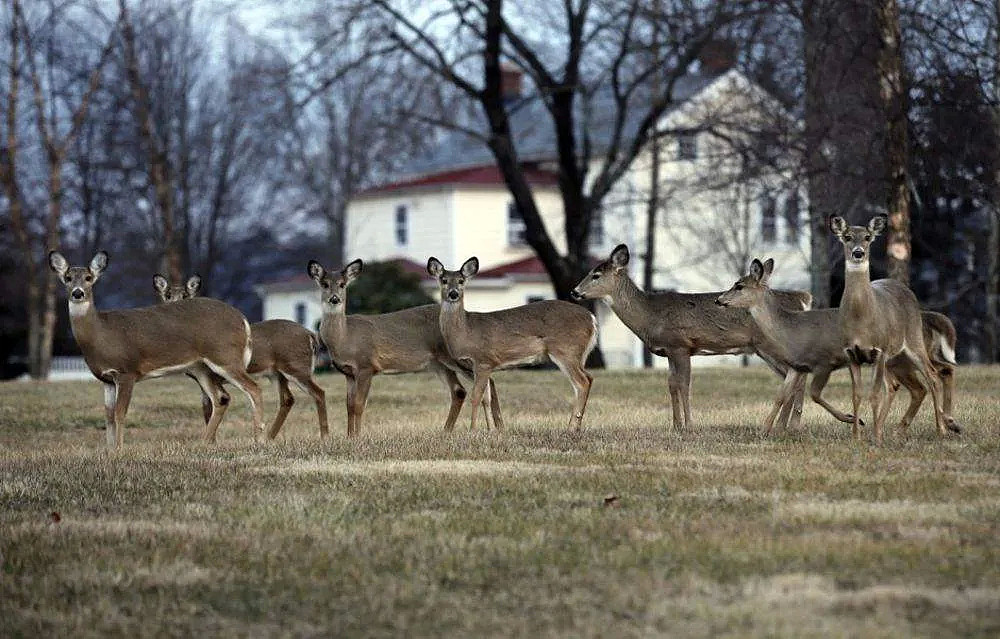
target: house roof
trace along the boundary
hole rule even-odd
[[[495,164],[442,171],[427,175],[400,180],[365,190],[358,194],[362,196],[383,193],[407,189],[434,186],[446,186],[464,185],[505,187],[502,174]],[[559,181],[556,173],[532,167],[525,168],[525,174],[529,183],[534,186],[548,186],[555,187]]]
[[[315,285],[311,277],[303,273],[279,279],[266,281],[260,283],[254,287],[256,292],[261,296],[273,293],[290,292],[297,292],[305,290],[311,290]],[[397,264],[403,273],[426,276],[426,266],[404,257],[400,257],[382,261]]]
[[[415,158],[397,173],[409,180],[456,171],[463,168],[493,166],[496,160],[489,148],[479,140],[457,131],[444,134],[437,145],[428,152]],[[526,163],[554,160],[557,156],[557,144],[550,114],[544,102],[536,95],[527,95],[509,108],[510,125],[519,159]],[[596,91],[588,105],[588,117],[582,117],[582,108],[577,101],[581,114],[577,122],[582,131],[585,127],[594,155],[606,152],[611,143],[617,111],[611,89],[606,86]],[[730,71],[721,75],[713,74],[690,73],[677,79],[673,89],[673,103],[663,114],[669,114],[721,78],[737,72]],[[623,130],[623,139],[630,139],[639,128],[643,113],[641,109],[627,109],[627,117]],[[632,104],[641,104],[644,98],[640,88],[632,97]]]
[[[479,279],[505,277],[512,277],[516,278],[525,276],[542,275],[547,279],[548,275],[544,265],[539,258],[532,256],[481,271],[475,276]]]

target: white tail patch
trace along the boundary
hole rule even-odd
[[[951,364],[956,364],[955,351],[948,342],[943,333],[935,333],[935,339],[945,361]]]
[[[593,329],[591,337],[587,347],[584,353],[583,359],[585,363],[590,354],[596,346],[598,339],[599,329],[597,319],[595,315],[591,314],[592,325]]]
[[[244,348],[243,359],[243,363],[244,369],[248,368],[252,358],[252,334],[250,326],[247,320],[244,317],[243,321],[245,329],[246,339],[246,344]]]

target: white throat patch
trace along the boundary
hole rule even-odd
[[[71,317],[80,317],[86,315],[89,311],[91,307],[91,301],[87,300],[86,301],[78,302],[70,301],[69,306],[69,313]]]

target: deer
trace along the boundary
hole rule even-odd
[[[881,214],[870,219],[867,226],[851,226],[841,217],[834,215],[829,218],[829,227],[843,247],[845,266],[845,287],[838,314],[841,343],[847,357],[852,383],[852,400],[855,418],[851,428],[855,439],[861,438],[858,416],[862,393],[861,364],[872,363],[874,370],[869,399],[874,416],[873,437],[876,444],[881,444],[883,423],[888,411],[886,370],[888,364],[907,365],[913,369],[912,381],[931,392],[938,433],[943,436],[948,431],[959,433],[961,429],[957,422],[943,411],[940,381],[926,349],[921,311],[916,297],[906,285],[892,279],[870,280],[870,245],[887,228],[887,215]]]
[[[814,374],[810,392],[811,398],[842,422],[853,423],[853,419],[833,407],[822,398],[822,392],[832,372],[849,364],[841,343],[838,309],[790,310],[784,307],[768,283],[775,261],[754,259],[747,274],[739,278],[730,289],[720,295],[716,301],[721,306],[746,309],[765,338],[757,348],[788,367],[788,372],[775,400],[774,406],[765,421],[765,434],[770,435],[778,412],[794,400],[794,389],[808,373]],[[928,349],[940,350],[942,355],[933,362],[936,370],[948,370],[949,379],[954,366],[955,331],[949,319],[939,313],[924,312],[924,339]],[[904,430],[913,419],[926,394],[922,385],[914,381],[913,370],[903,362],[889,363],[894,380],[890,402],[900,384],[907,387],[911,395],[911,403],[899,424]],[[792,427],[798,427],[798,415],[794,413]],[[945,412],[950,413],[950,388]]]
[[[567,427],[580,430],[593,379],[585,368],[585,363],[597,340],[597,319],[586,309],[576,304],[560,300],[544,300],[498,311],[482,313],[465,311],[464,294],[466,285],[479,271],[479,260],[473,256],[464,262],[458,271],[448,271],[436,257],[429,258],[426,271],[438,281],[440,290],[440,331],[451,357],[473,371],[472,405],[476,406],[491,378],[493,372],[499,369],[544,361],[547,357],[569,378],[575,395],[574,406]],[[472,411],[471,428],[476,428],[477,411]]]
[[[714,303],[720,293],[645,292],[634,283],[627,270],[630,259],[629,249],[624,243],[613,249],[609,257],[590,270],[571,292],[575,299],[603,300],[619,318],[643,343],[654,354],[668,359],[670,369],[668,384],[674,429],[683,430],[692,426],[690,400],[691,378],[691,357],[697,355],[740,354],[757,352],[776,373],[783,377],[788,369],[760,352],[757,346],[764,338],[746,310],[722,307]],[[803,310],[811,306],[811,295],[803,291],[775,291],[782,305],[790,309]],[[797,395],[797,409],[801,408],[802,390],[800,385]]]
[[[93,375],[104,384],[104,399],[107,425],[106,440],[110,448],[122,447],[125,419],[135,384],[146,379],[188,372],[197,378],[204,389],[211,383],[205,378],[209,370],[232,383],[247,395],[251,404],[253,433],[263,429],[260,388],[245,370],[251,358],[252,340],[249,322],[237,309],[216,299],[198,298],[167,305],[104,311],[97,310],[93,287],[107,268],[109,257],[103,250],[96,253],[87,266],[72,267],[60,252],[54,251],[47,256],[50,267],[60,279],[68,294],[69,313],[73,334]],[[218,396],[212,396],[213,410],[204,434],[205,441],[213,442],[224,411],[218,403]]]
[[[346,378],[347,435],[354,438],[359,432],[373,376],[383,373],[408,373],[428,370],[434,372],[445,385],[450,393],[451,403],[444,425],[444,431],[452,431],[467,394],[457,375],[469,376],[468,372],[450,356],[443,340],[438,320],[439,308],[437,304],[427,304],[387,313],[371,315],[347,314],[347,289],[362,273],[364,262],[357,258],[337,272],[328,271],[316,260],[308,261],[307,272],[320,290],[323,310],[319,333],[332,358],[334,365]],[[491,382],[488,395],[476,397],[472,405],[476,414],[480,405],[485,409],[487,428],[503,429],[504,424],[495,387]]]
[[[328,435],[328,424],[325,391],[316,381],[313,374],[315,367],[315,352],[319,340],[313,332],[295,322],[282,319],[260,321],[251,325],[252,345],[252,356],[246,372],[251,375],[263,375],[275,379],[279,390],[279,408],[267,432],[267,439],[274,439],[280,431],[295,401],[288,382],[293,382],[302,390],[311,396],[315,403],[321,439],[326,439]],[[183,285],[171,285],[163,275],[155,274],[153,278],[154,288],[164,304],[197,297],[201,288],[201,278],[197,275],[190,276]],[[211,383],[209,388],[202,388],[202,402],[205,421],[209,421],[213,394],[222,397],[223,411],[228,404],[228,395],[222,385],[223,379],[211,372],[208,378]]]

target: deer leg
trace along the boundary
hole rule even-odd
[[[115,409],[117,394],[117,387],[116,383],[104,383],[104,399],[106,422],[106,443],[108,447],[113,448],[117,445],[117,430],[115,418]]]
[[[939,434],[943,436],[948,430],[957,433],[962,433],[961,427],[953,417],[942,409],[942,388],[936,372],[926,353],[922,352],[915,354],[907,349],[903,349],[907,356],[915,365],[917,369],[924,378],[930,388],[935,414],[935,421]]]
[[[876,444],[882,444],[883,438],[883,423],[886,415],[881,409],[886,393],[886,356],[885,351],[876,348],[874,362],[872,383],[869,398],[874,418],[873,435]]]
[[[224,368],[207,362],[212,370],[240,389],[250,400],[252,415],[252,432],[255,439],[258,432],[264,432],[264,426],[262,410],[262,395],[259,385],[243,369],[236,367]]]
[[[775,420],[783,406],[791,406],[793,399],[792,395],[799,382],[800,373],[790,368],[786,374],[778,393],[774,401],[772,409],[765,420],[765,435],[768,436],[772,433]]]
[[[822,397],[822,393],[827,383],[832,370],[828,368],[814,370],[812,380],[810,384],[810,396],[813,401],[822,407],[839,421],[846,423],[853,423],[854,416],[840,411],[834,407]],[[859,419],[861,426],[865,425],[864,421]]]
[[[125,425],[125,419],[130,403],[135,380],[133,377],[126,375],[119,375],[116,379],[116,387],[114,411],[115,433],[116,447],[121,447],[123,443],[123,437]]]
[[[495,428],[498,430],[504,430],[504,423],[501,411],[500,402],[496,387],[495,381],[490,378],[488,391],[490,395],[490,407],[493,417]]]
[[[345,380],[347,388],[346,395],[347,429],[347,436],[350,438],[356,436],[356,418],[354,410],[355,402],[355,398],[357,391],[357,378],[352,375],[345,375]]]
[[[267,434],[267,439],[275,439],[295,402],[294,396],[291,392],[289,386],[288,381],[281,372],[275,372],[277,385],[279,390],[279,405],[278,410]]]
[[[799,377],[795,387],[792,392],[791,402],[782,409],[782,413],[779,417],[779,426],[784,429],[789,430],[800,430],[806,382],[809,375],[802,373]]]
[[[684,386],[682,368],[690,366],[690,355],[685,352],[672,351],[667,354],[669,365],[669,371],[668,384],[671,402],[674,429],[680,431],[685,429],[685,409],[682,397],[684,393]]]
[[[470,403],[471,411],[471,416],[470,429],[475,431],[480,405],[481,407],[483,395],[490,380],[490,370],[485,368],[476,368],[474,374],[474,382],[472,390]]]
[[[945,415],[950,417],[952,414],[952,404],[954,392],[954,375],[956,367],[949,363],[934,364],[942,383],[942,408]]]
[[[198,382],[203,391],[203,400],[207,398],[209,405],[209,418],[206,422],[203,438],[210,443],[214,443],[217,429],[222,420],[230,402],[230,396],[222,386],[222,378],[207,369],[202,369],[197,372],[192,372],[191,376]]]
[[[191,372],[186,373],[186,375],[197,383],[201,392],[201,403],[205,425],[210,421],[213,409],[213,403],[209,391],[198,376]]]
[[[328,436],[328,426],[327,411],[325,401],[325,392],[321,386],[316,383],[310,372],[302,373],[291,376],[297,386],[312,397],[315,403],[317,412],[321,439],[326,439]]]
[[[856,441],[860,436],[860,421],[859,416],[861,400],[861,368],[850,349],[845,349],[849,360],[849,367],[852,384],[852,406],[853,410],[852,421],[852,435]]]
[[[360,430],[363,414],[366,407],[374,371],[368,370],[360,370],[356,376],[356,388],[354,398],[355,434],[357,434]]]
[[[569,379],[573,388],[575,397],[574,408],[569,420],[567,427],[579,430],[582,426],[582,420],[593,379],[591,375],[585,371],[579,358],[564,358],[560,355],[550,353],[550,357]]]
[[[922,382],[917,376],[909,361],[892,364],[891,371],[896,386],[900,384],[906,387],[910,395],[910,403],[899,423],[897,428],[905,433],[925,398],[927,392]],[[887,412],[889,408],[883,410]]]
[[[451,399],[451,403],[444,427],[444,431],[452,431],[467,394],[465,389],[460,382],[456,373],[444,367],[439,367],[435,371],[439,378],[444,383],[450,394]]]

